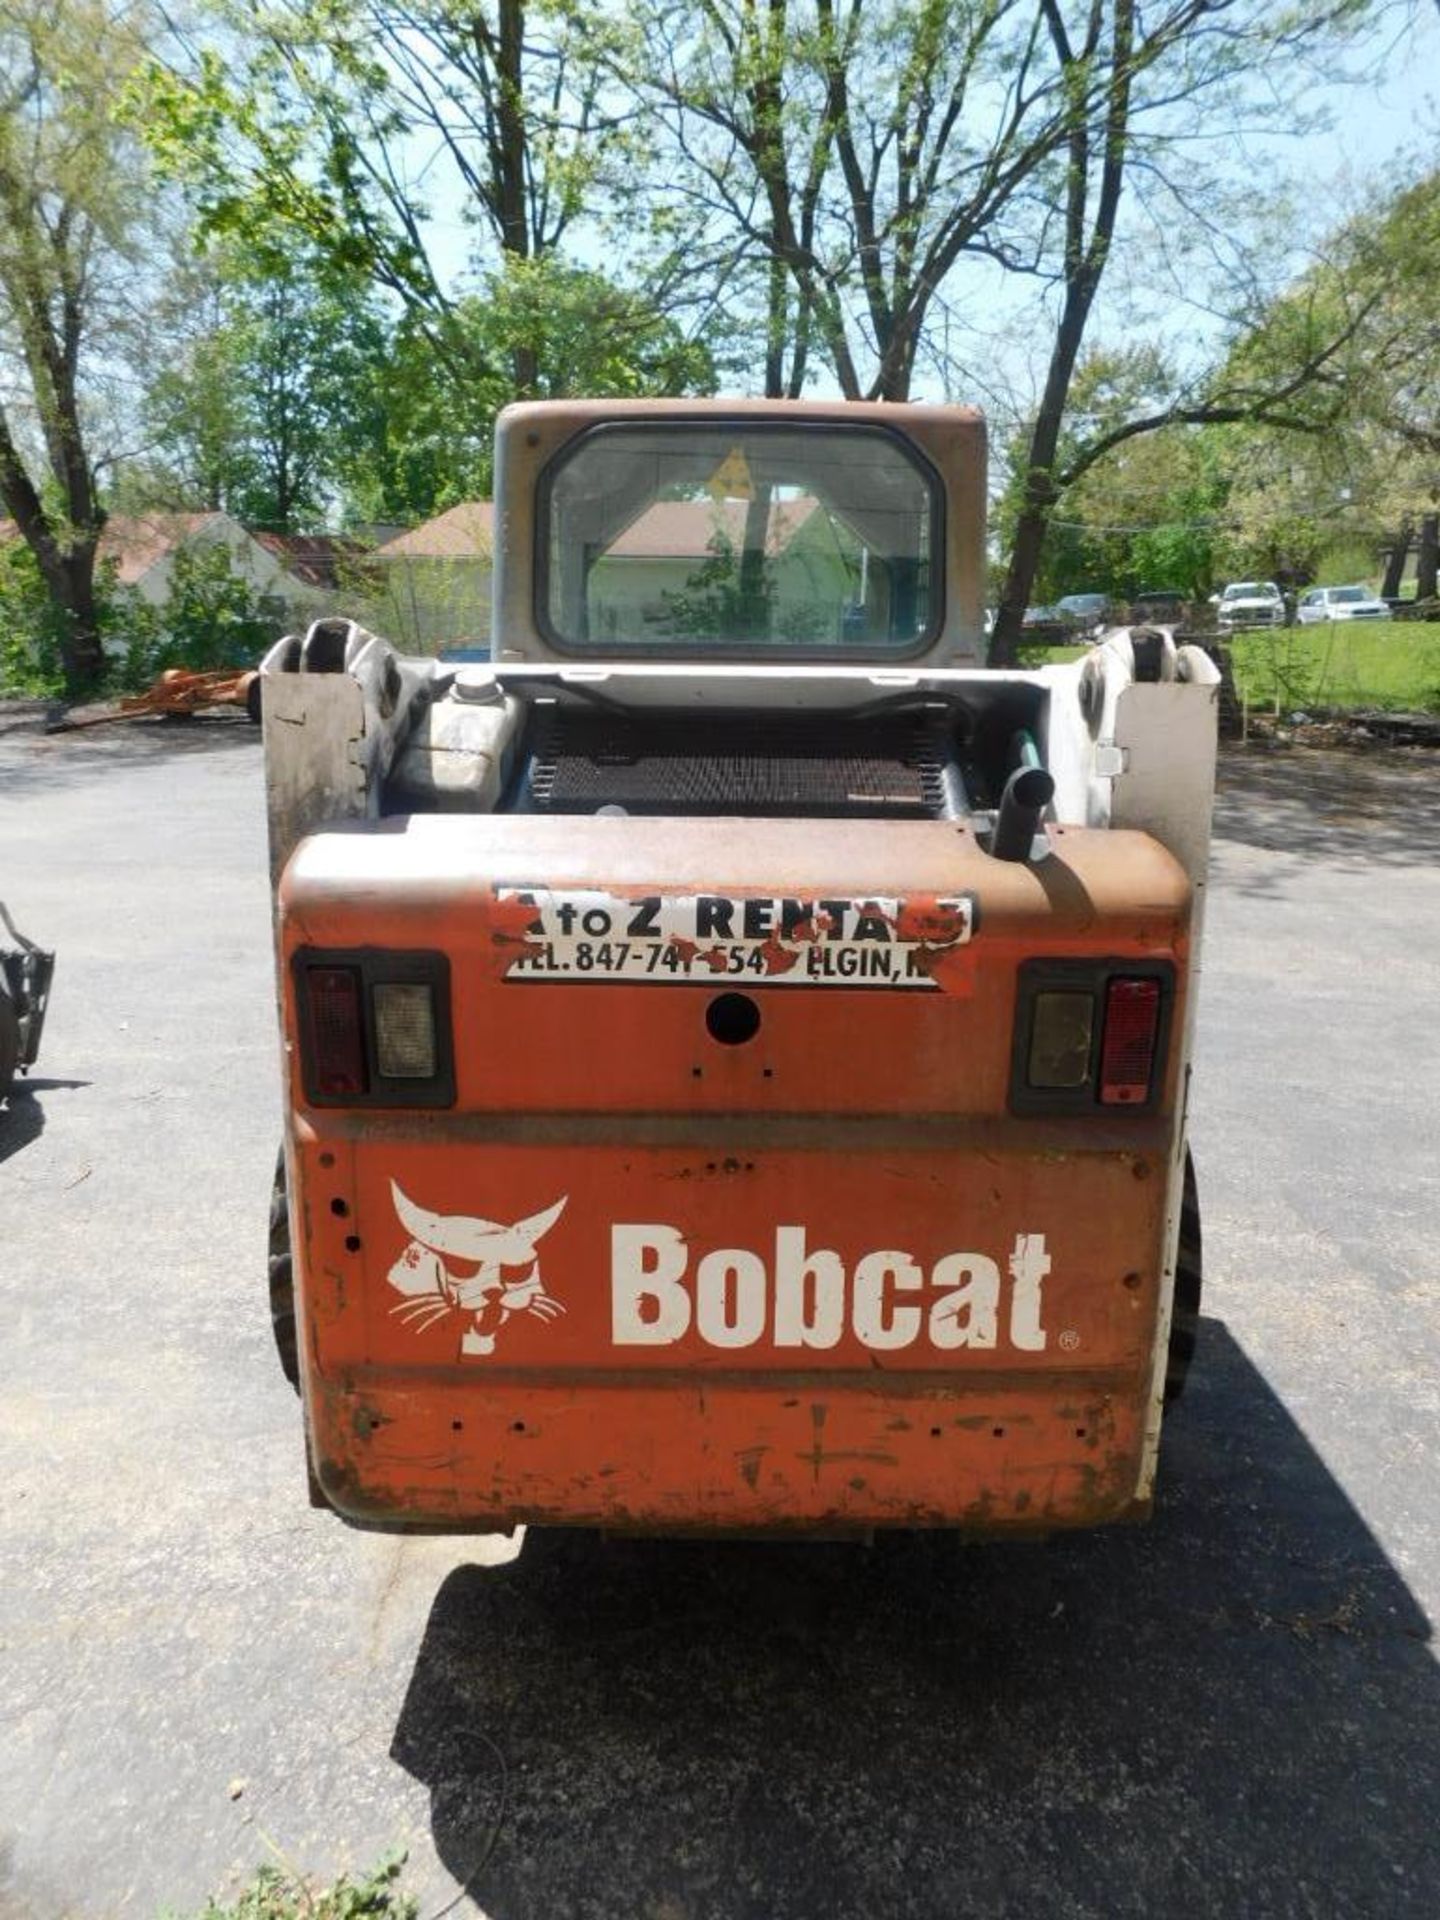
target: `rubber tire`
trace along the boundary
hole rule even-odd
[[[1186,1154],[1171,1326],[1168,1347],[1164,1400],[1167,1407],[1179,1399],[1184,1389],[1198,1343],[1202,1290],[1202,1234],[1197,1182],[1188,1147]]]
[[[293,1259],[290,1235],[285,1155],[283,1145],[278,1154],[270,1205],[268,1245],[268,1287],[273,1336],[282,1370],[292,1387],[299,1393],[298,1343],[294,1291]]]
[[[20,1039],[18,1020],[14,1010],[14,1004],[3,977],[0,977],[0,1100],[4,1099],[12,1085],[18,1064]]]

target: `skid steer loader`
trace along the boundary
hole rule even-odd
[[[638,1531],[1050,1530],[1143,1516],[1151,1499],[1163,1409],[1182,1383],[1199,1317],[1199,1219],[1184,1138],[1215,758],[1216,668],[1161,629],[1116,629],[1074,663],[1010,672],[982,668],[985,426],[972,410],[875,404],[690,401],[521,404],[497,426],[492,642],[486,660],[410,658],[350,621],[326,620],[276,646],[261,668],[287,1131],[271,1241],[272,1308],[282,1359],[301,1391],[312,1498],[357,1525],[471,1532],[544,1522]]]

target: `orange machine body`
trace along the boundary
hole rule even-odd
[[[964,823],[725,819],[621,820],[432,814],[330,826],[300,842],[279,888],[281,983],[291,1106],[289,1153],[302,1379],[313,1480],[334,1509],[360,1524],[488,1530],[530,1521],[660,1531],[954,1526],[1042,1530],[1126,1517],[1146,1509],[1163,1370],[1180,1139],[1192,889],[1177,861],[1144,832],[1050,827],[1046,860],[997,862]],[[307,1094],[301,974],[317,955],[425,955],[442,977],[448,1091],[434,1107],[357,1107]],[[1164,1037],[1151,1096],[1138,1108],[1027,1111],[1014,1093],[1025,968],[1036,963],[1150,972],[1166,982]],[[554,925],[578,937],[593,914],[588,978],[554,961]],[[754,1027],[728,1028],[715,1003],[740,989]]]

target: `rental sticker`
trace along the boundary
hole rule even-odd
[[[810,898],[669,893],[626,898],[595,890],[504,887],[495,892],[515,955],[505,971],[507,981],[536,984],[582,980],[668,984],[729,979],[748,984],[931,989],[934,958],[970,941],[976,921],[972,896]]]

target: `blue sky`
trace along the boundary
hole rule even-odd
[[[1399,19],[1384,23],[1373,37],[1372,60],[1379,69],[1368,79],[1331,90],[1327,101],[1334,119],[1334,134],[1307,139],[1301,150],[1314,150],[1317,169],[1332,170],[1337,159],[1359,173],[1375,173],[1409,151],[1426,156],[1433,165],[1437,146],[1437,97],[1440,93],[1440,11],[1432,0],[1414,0],[1413,25],[1407,32]]]

